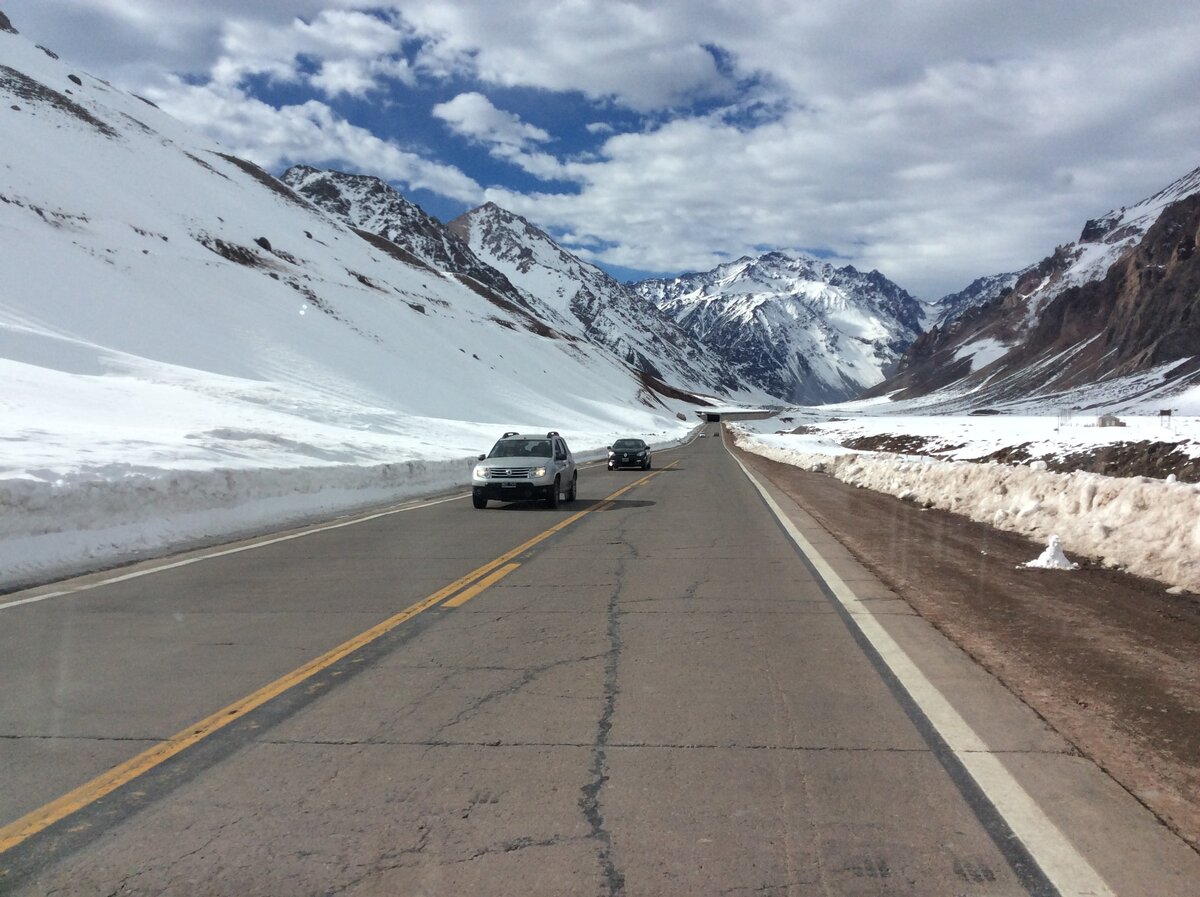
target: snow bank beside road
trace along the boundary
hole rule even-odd
[[[52,483],[25,479],[0,479],[0,586],[10,587],[64,573],[115,563],[180,545],[291,525],[307,520],[464,487],[468,483],[474,458],[436,461],[421,460],[365,466],[345,465],[314,467],[131,472],[125,476],[79,474]]]
[[[959,514],[1043,541],[1058,533],[1065,550],[1200,593],[1200,486],[1141,477],[1118,478],[1089,473],[1052,473],[1040,462],[1025,466],[940,460],[915,456],[852,452],[827,439],[810,440],[792,435],[777,436],[737,434],[739,447],[774,460],[833,475],[844,482]]]
[[[225,540],[249,533],[275,531],[306,522],[436,494],[468,491],[476,455],[372,464],[346,464],[182,470],[107,464],[92,471],[79,470],[46,480],[22,476],[0,479],[0,587],[6,589],[149,556],[195,544]],[[579,463],[607,457],[603,446],[576,451]],[[654,441],[655,450],[678,446],[694,436]]]

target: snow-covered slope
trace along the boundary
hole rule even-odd
[[[458,273],[449,273],[375,235],[351,229],[259,169],[206,144],[157,108],[37,48],[23,35],[0,31],[0,401],[0,584],[65,562],[84,565],[168,542],[280,522],[288,517],[385,500],[408,491],[460,484],[470,472],[466,462],[505,429],[560,429],[577,451],[599,448],[617,434],[642,434],[658,442],[685,432],[690,406],[653,394],[621,361]]]
[[[625,285],[558,245],[550,236],[520,216],[489,203],[453,220],[447,227],[469,245],[474,252],[530,294],[572,321],[586,338],[605,347],[637,369],[671,385],[719,393],[734,393],[753,402],[762,400],[764,395],[724,364],[720,356],[705,351],[689,333]]]
[[[744,257],[705,273],[691,274],[668,280],[647,280],[634,286],[638,293],[670,315],[707,347],[731,363],[741,374],[772,395],[790,402],[813,404],[850,398],[884,379],[907,346],[918,336],[923,311],[919,302],[878,272],[862,273],[851,267],[839,268],[819,260],[773,252],[755,258]]]
[[[310,166],[294,166],[282,174],[281,180],[314,205],[366,234],[382,237],[413,256],[417,265],[424,264],[488,291],[498,303],[510,303],[529,312],[549,326],[570,330],[572,322],[517,288],[501,273],[482,260],[442,224],[378,177],[315,169]]]

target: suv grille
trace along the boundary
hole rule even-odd
[[[487,478],[496,480],[513,479],[528,479],[533,468],[525,467],[514,467],[510,468],[498,467],[492,467],[487,469]]]

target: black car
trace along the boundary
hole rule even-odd
[[[652,465],[651,452],[650,448],[643,440],[635,438],[623,438],[615,441],[612,445],[608,446],[608,470],[614,470],[620,467],[639,467],[644,470],[650,469]]]

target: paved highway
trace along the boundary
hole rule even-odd
[[[657,454],[653,472],[585,470],[576,502],[553,510],[527,503],[476,511],[464,496],[417,504],[0,597],[0,893],[18,895],[718,895],[1193,895],[1200,873],[1198,857],[873,578],[787,499],[753,483],[717,438]]]

